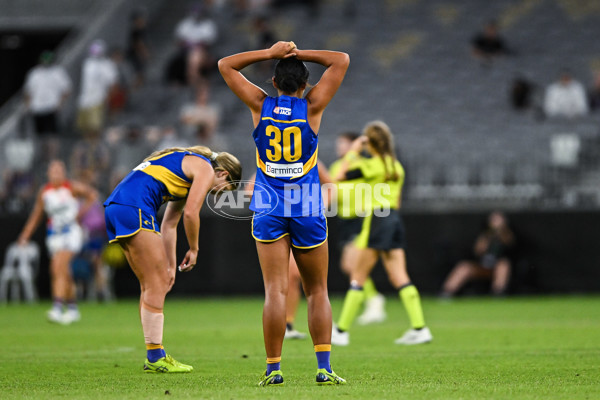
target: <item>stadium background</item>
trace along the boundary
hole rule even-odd
[[[436,293],[449,269],[468,251],[489,210],[504,209],[518,238],[519,248],[512,291],[516,293],[597,292],[600,288],[598,238],[600,218],[600,175],[598,153],[600,142],[600,113],[572,120],[545,119],[535,112],[517,112],[511,109],[508,92],[515,76],[524,76],[542,88],[555,80],[561,68],[569,68],[580,81],[589,84],[599,66],[600,2],[571,0],[467,1],[384,0],[367,2],[332,0],[319,2],[279,1],[267,8],[276,38],[293,40],[302,48],[329,48],[349,52],[352,63],[344,83],[328,109],[321,128],[320,157],[327,165],[334,160],[334,138],[339,132],[361,130],[365,123],[376,118],[386,121],[394,131],[400,159],[407,169],[407,181],[403,204],[408,234],[408,267],[412,278],[424,293]],[[164,82],[164,69],[176,51],[172,32],[194,2],[182,1],[87,0],[21,1],[0,0],[0,144],[3,154],[10,140],[24,136],[35,141],[23,102],[22,84],[28,70],[35,65],[42,49],[53,48],[75,85],[62,116],[60,155],[66,160],[81,136],[74,126],[81,63],[92,40],[102,38],[110,46],[125,47],[130,12],[143,5],[148,15],[147,39],[151,52],[145,85],[130,95],[127,108],[108,123],[106,128],[139,126],[146,135],[168,126],[178,129],[179,111],[191,98],[189,87],[175,88]],[[205,209],[202,214],[201,262],[195,271],[176,283],[173,293],[183,295],[261,293],[262,283],[248,221],[225,220]],[[221,109],[217,149],[226,149],[241,158],[245,179],[251,175],[255,159],[248,114],[241,102],[231,94],[217,72],[209,75],[211,101]],[[238,2],[214,1],[211,15],[219,27],[219,37],[212,50],[217,57],[253,48],[252,10],[239,11]],[[9,168],[5,153],[0,159],[3,178],[0,214],[0,251],[16,238],[31,207],[31,198],[18,198],[5,183]],[[491,67],[483,67],[469,55],[469,39],[491,18],[497,19],[503,35],[516,54],[495,61]],[[116,270],[115,285],[117,296],[137,295],[138,285],[128,268]],[[333,291],[343,291],[347,285],[337,266],[337,250],[331,245],[330,285]],[[41,296],[48,296],[47,258],[44,253],[37,283]],[[580,145],[577,152],[557,146],[556,136],[566,134]],[[44,167],[36,161],[31,172],[37,186],[43,181]],[[269,93],[268,72],[250,72]],[[110,189],[108,176],[99,177],[103,197]],[[380,268],[374,277],[384,291],[387,286]],[[41,227],[34,238],[44,250]],[[334,241],[336,228],[332,220],[329,233]],[[140,161],[131,159],[130,169]],[[312,66],[313,77],[320,72]]]

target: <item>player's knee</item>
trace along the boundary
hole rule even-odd
[[[305,284],[304,286],[305,296],[308,298],[316,296],[327,296],[327,285],[322,283],[312,283],[310,284]]]
[[[265,288],[265,292],[266,296],[271,297],[287,297],[288,291],[288,285],[267,285]]]

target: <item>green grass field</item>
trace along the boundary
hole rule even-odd
[[[54,326],[44,320],[49,304],[0,306],[0,342],[3,346],[0,367],[0,399],[27,398],[117,398],[121,399],[176,398],[223,399],[475,399],[600,399],[600,297],[504,298],[500,299],[472,298],[443,303],[435,299],[424,299],[426,317],[434,335],[434,343],[413,347],[402,347],[392,344],[408,325],[400,301],[388,297],[388,319],[384,324],[353,327],[350,347],[333,349],[332,366],[349,384],[343,387],[317,387],[314,383],[316,362],[310,341],[289,341],[284,344],[282,367],[287,386],[260,388],[256,385],[265,366],[260,317],[262,304],[261,298],[168,299],[166,309],[165,348],[176,358],[195,367],[192,374],[170,375],[143,374],[142,369],[145,352],[135,301],[123,301],[112,304],[82,304],[82,322],[69,326]],[[297,329],[306,331],[306,311],[304,303],[298,314]],[[333,298],[334,317],[341,309],[341,298]]]

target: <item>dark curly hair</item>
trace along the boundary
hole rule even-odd
[[[307,83],[309,75],[309,71],[304,63],[295,57],[287,57],[279,60],[276,64],[274,74],[274,81],[279,89],[283,92],[289,94],[294,93],[303,85]]]

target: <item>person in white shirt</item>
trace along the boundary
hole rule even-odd
[[[58,160],[54,160],[49,163],[47,171],[48,181],[39,191],[35,204],[19,236],[17,241],[20,246],[26,246],[46,215],[46,244],[50,257],[51,292],[53,300],[53,305],[46,315],[51,322],[67,324],[78,321],[81,317],[77,306],[75,288],[71,271],[71,260],[81,249],[83,242],[83,235],[79,221],[89,210],[99,196],[95,189],[86,184],[68,179],[66,168],[63,162]],[[81,206],[78,199],[83,199]]]
[[[183,50],[186,52],[186,75],[188,83],[193,87],[203,83],[203,75],[205,70],[210,67],[211,63],[216,64],[214,58],[210,53],[210,47],[216,42],[218,35],[218,31],[216,23],[210,18],[207,9],[203,6],[198,6],[193,9],[188,17],[179,22],[176,28],[175,36]]]
[[[49,51],[44,51],[40,57],[40,64],[33,68],[27,75],[24,88],[26,105],[31,113],[33,118],[35,130],[37,134],[54,134],[58,133],[58,112],[71,92],[71,81],[64,69],[59,65],[54,64],[54,54]]]
[[[108,95],[112,86],[117,83],[118,71],[114,62],[105,56],[106,48],[104,41],[100,40],[96,40],[91,45],[89,51],[89,57],[84,60],[82,68],[81,79],[81,89],[78,103],[77,128],[87,136],[98,135],[104,124],[105,107]]]
[[[589,108],[585,89],[581,83],[573,79],[571,74],[568,70],[564,70],[561,74],[560,79],[547,87],[544,102],[544,111],[547,117],[563,117],[572,118],[588,114]]]

